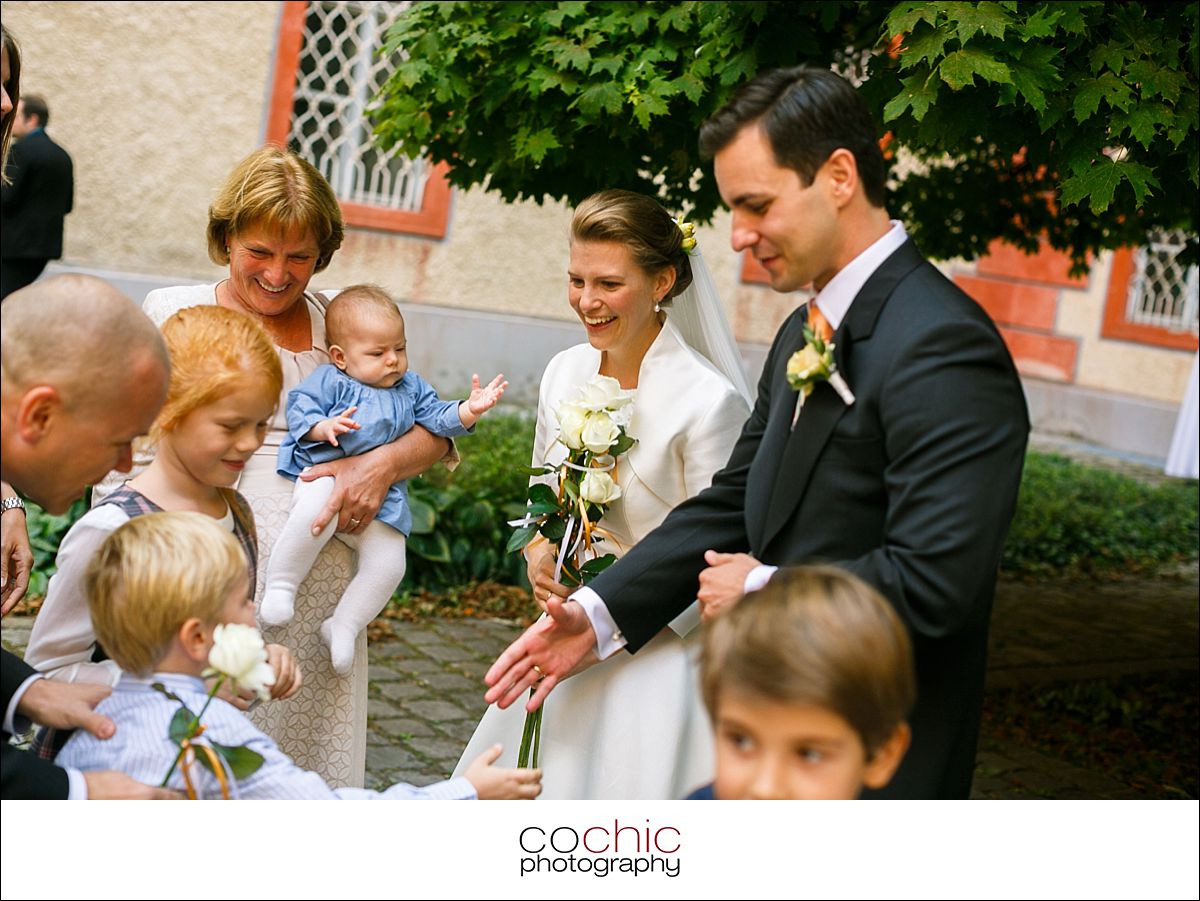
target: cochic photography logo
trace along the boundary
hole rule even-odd
[[[668,825],[655,825],[647,818],[642,825],[623,824],[618,818],[614,820],[582,827],[567,825],[553,827],[527,826],[521,829],[519,835],[521,876],[554,873],[584,873],[603,878],[616,872],[635,875],[659,874],[674,878],[680,874],[681,829]]]

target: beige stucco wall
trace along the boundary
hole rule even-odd
[[[1075,383],[1083,387],[1176,403],[1184,397],[1193,362],[1194,353],[1154,347],[1134,342],[1102,338],[1101,333],[1112,262],[1112,253],[1104,253],[1092,268],[1086,289],[1081,291],[1065,289],[1061,292],[1056,321],[1056,333],[1080,339]]]
[[[50,133],[71,152],[77,166],[76,209],[67,219],[65,265],[170,278],[212,280],[223,274],[207,260],[204,239],[207,206],[222,178],[264,135],[280,4],[265,2],[5,2],[4,21],[20,37],[24,52],[23,89],[44,94],[51,107]],[[345,244],[329,268],[314,279],[314,287],[334,287],[359,281],[377,281],[403,299],[418,303],[557,319],[571,319],[565,291],[569,211],[562,203],[503,203],[497,196],[476,189],[454,193],[447,237],[441,241],[349,228]],[[768,289],[739,286],[740,259],[729,249],[727,216],[699,233],[700,242],[741,340],[769,342],[782,307],[791,308],[794,301],[776,299]]]
[[[139,273],[169,273],[200,278],[211,273],[203,240],[207,205],[217,184],[234,163],[257,145],[263,130],[263,110],[278,18],[278,3],[4,2],[3,23],[17,35],[23,49],[22,90],[45,95],[51,111],[48,132],[72,154],[76,169],[75,207],[66,224],[64,263]]]

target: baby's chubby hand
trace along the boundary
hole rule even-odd
[[[470,412],[476,416],[481,415],[496,405],[509,384],[500,373],[486,386],[482,386],[478,374],[473,374],[472,381],[472,389],[466,403]]]
[[[327,442],[335,447],[339,446],[337,436],[351,431],[360,429],[360,424],[351,417],[357,411],[357,406],[351,406],[337,416],[319,421],[304,436],[306,440]]]

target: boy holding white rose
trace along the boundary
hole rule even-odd
[[[162,782],[182,790],[190,779],[199,797],[218,797],[224,780],[231,797],[243,799],[435,800],[535,798],[540,792],[540,770],[502,769],[490,765],[502,751],[498,745],[481,754],[461,777],[423,787],[399,783],[379,792],[359,788],[332,788],[317,774],[300,768],[233,706],[210,695],[203,678],[214,670],[262,696],[274,678],[256,628],[245,557],[235,538],[210,517],[186,511],[138,516],[112,533],[94,556],[86,577],[89,605],[98,640],[125,673],[110,697],[97,708],[117,725],[115,736],[105,742],[78,731],[59,754],[58,763],[81,770],[118,769],[152,785]],[[224,752],[211,753],[218,743],[228,749],[243,748],[260,756],[263,762],[238,779],[226,763],[222,781],[203,766],[192,766],[187,777],[176,764],[181,748],[172,734],[181,701],[202,720],[202,734],[191,740],[198,758],[229,760]]]

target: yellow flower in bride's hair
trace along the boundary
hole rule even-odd
[[[691,253],[697,248],[697,240],[695,236],[695,227],[693,223],[685,221],[681,219],[674,219],[674,221],[683,235],[682,248],[686,253]]]

